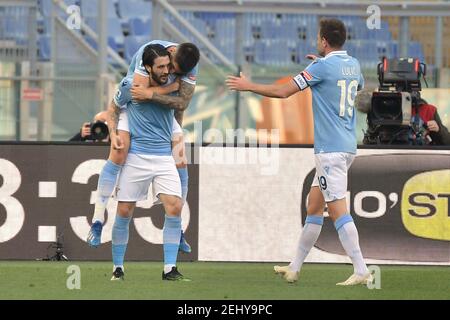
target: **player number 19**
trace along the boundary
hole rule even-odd
[[[346,99],[349,107],[348,112],[349,116],[352,117],[353,113],[353,108],[355,103],[355,99],[357,87],[358,85],[358,81],[354,80],[351,81],[348,87],[346,85],[346,80],[338,80],[337,85],[341,88],[340,107],[339,117],[344,117],[345,115]]]

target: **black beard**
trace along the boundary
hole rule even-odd
[[[165,85],[166,84],[168,80],[167,80],[163,82],[162,82],[160,78],[156,78],[152,72],[152,76],[153,82],[154,80],[157,84],[161,85]],[[167,76],[166,78],[168,79]]]

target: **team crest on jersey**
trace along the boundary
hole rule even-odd
[[[304,78],[308,81],[312,80],[312,76],[310,75],[308,71],[304,70],[306,71],[304,71],[301,73]]]

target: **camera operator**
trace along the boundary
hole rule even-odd
[[[416,107],[412,109],[411,126],[411,139],[414,144],[448,145],[450,145],[450,134],[447,128],[443,125],[439,115],[435,106],[427,103],[422,97],[417,97]],[[417,140],[422,136],[415,134],[418,132],[422,134],[426,139],[426,141]],[[425,137],[429,136],[429,138]]]
[[[411,117],[410,126],[403,131],[399,131],[404,137],[403,143],[396,143],[399,144],[424,145],[450,145],[450,134],[447,128],[443,125],[437,110],[435,106],[427,103],[417,92],[411,112]],[[355,104],[358,110],[365,114],[369,114],[371,109],[371,104],[373,93],[378,91],[376,88],[366,88],[359,92],[355,100]],[[383,135],[387,130],[380,129],[378,132],[379,136]],[[372,143],[368,143],[366,135],[365,137],[364,144],[374,144]],[[368,130],[369,134],[371,130],[369,126]]]
[[[379,85],[376,90],[366,90],[356,95],[355,106],[361,112],[367,114],[367,131],[364,131],[363,144],[399,144],[422,145],[450,145],[450,135],[446,127],[442,124],[436,107],[427,103],[421,96],[420,92],[422,88],[420,79],[422,76],[426,84],[426,64],[421,62],[416,58],[398,58],[390,59],[383,57],[377,67]]]
[[[73,136],[69,141],[75,141],[98,142],[100,141],[107,142],[109,141],[109,136],[106,125],[107,113],[105,110],[96,114],[94,118],[92,123],[88,122],[83,123],[82,127],[80,128],[80,132]],[[93,128],[95,132],[91,132]]]

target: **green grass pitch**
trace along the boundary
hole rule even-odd
[[[170,282],[161,280],[162,263],[158,262],[130,262],[125,265],[125,281],[110,281],[112,269],[111,262],[76,262],[12,261],[0,261],[0,299],[144,299],[205,300],[214,299],[225,300],[256,299],[261,300],[296,299],[450,299],[450,268],[433,266],[381,266],[381,289],[369,290],[366,286],[346,287],[337,287],[335,283],[345,280],[351,273],[353,269],[350,265],[320,264],[305,264],[298,282],[294,284],[288,284],[279,276],[273,273],[273,263],[233,263],[187,262],[179,264],[179,270],[186,276],[191,278],[192,282]],[[67,279],[71,274],[66,273],[69,265],[79,265],[81,272],[81,290],[69,290],[66,285]]]

